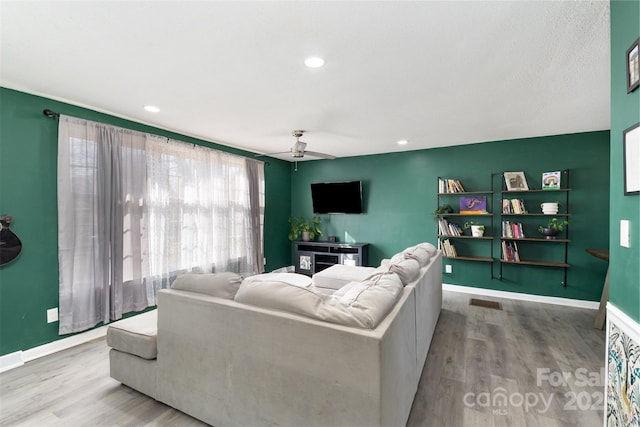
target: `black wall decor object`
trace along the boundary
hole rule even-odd
[[[4,265],[16,259],[22,250],[22,244],[19,238],[9,228],[14,217],[7,215],[2,215],[0,218],[1,229],[0,230],[0,266]]]

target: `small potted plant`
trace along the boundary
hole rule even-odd
[[[289,240],[293,241],[301,237],[303,241],[310,241],[322,235],[322,231],[318,228],[321,222],[321,218],[315,215],[309,222],[303,217],[289,217],[288,221],[291,225],[291,229],[288,236]]]
[[[439,217],[448,213],[453,213],[454,211],[452,207],[448,204],[447,204],[439,206],[436,210],[435,210],[433,214],[436,221],[440,218]]]
[[[564,230],[564,226],[569,225],[568,221],[564,220],[560,220],[557,218],[551,218],[548,222],[547,227],[540,226],[538,229],[540,233],[542,233],[548,239],[555,239],[558,234]]]
[[[465,229],[465,230],[470,228],[473,237],[483,237],[485,230],[485,226],[481,224],[477,223],[473,221],[470,221],[465,223],[463,228]]]

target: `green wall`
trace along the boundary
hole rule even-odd
[[[611,163],[610,192],[610,301],[637,322],[640,321],[640,195],[624,196],[623,157],[623,130],[640,121],[640,87],[628,95],[626,87],[626,51],[640,35],[640,1],[611,1],[611,124],[610,159]],[[625,248],[620,246],[620,219],[631,220],[631,248]]]
[[[453,267],[453,274],[444,274],[444,283],[584,300],[599,301],[606,271],[606,263],[587,254],[585,248],[607,248],[609,241],[609,131],[485,143],[398,153],[305,162],[298,163],[298,171],[292,173],[292,215],[312,215],[310,182],[363,180],[365,213],[361,215],[322,215],[324,235],[336,235],[342,241],[371,243],[369,265],[377,265],[379,261],[410,245],[424,241],[436,244],[436,225],[431,214],[437,207],[437,176],[460,179],[468,191],[490,189],[492,173],[504,171],[525,171],[530,188],[540,188],[542,172],[565,169],[571,169],[571,208],[568,286],[564,289],[560,284],[564,278],[563,269],[504,265],[503,280],[490,277],[499,275],[500,265],[457,260],[444,260]],[[489,256],[491,243],[474,241],[466,244],[468,250],[479,256]],[[535,251],[551,251],[554,256],[564,257],[563,245],[552,243],[529,248]],[[499,206],[501,177],[494,176],[494,206]],[[495,258],[499,258],[499,238],[493,241]],[[542,201],[556,201],[559,195],[550,196]],[[529,203],[526,208],[533,212],[537,204]],[[455,241],[459,251],[466,242]],[[458,201],[455,197],[450,203],[455,206]],[[493,224],[501,223],[498,215]]]
[[[11,228],[23,241],[23,251],[16,261],[0,268],[0,355],[31,348],[58,339],[58,322],[46,324],[46,310],[58,306],[57,216],[56,179],[57,141],[57,121],[43,116],[42,111],[47,108],[60,113],[169,137],[197,144],[206,145],[237,154],[252,156],[252,154],[162,130],[60,102],[7,89],[0,87],[0,213],[14,215],[14,221]],[[266,194],[265,225],[265,253],[268,263],[266,268],[270,270],[290,263],[287,219],[290,207],[290,166],[288,162],[270,159],[270,166],[265,167]]]

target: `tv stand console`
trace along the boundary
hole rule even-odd
[[[368,243],[355,243],[315,242],[295,241],[295,272],[310,276],[331,266],[337,264],[342,264],[358,266],[367,265],[368,259]]]

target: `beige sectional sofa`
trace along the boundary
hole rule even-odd
[[[129,386],[214,426],[401,426],[406,424],[442,303],[442,261],[440,253],[430,244],[421,244],[396,255],[376,269],[340,266],[327,270],[309,284],[300,275],[247,279],[241,282],[234,275],[177,279],[172,288],[159,292],[156,335],[153,330],[154,312],[145,315],[146,321],[133,318],[111,325],[107,337],[110,350],[111,376]],[[319,292],[312,282],[321,282],[324,290]],[[207,291],[206,280],[213,280],[213,285]]]

